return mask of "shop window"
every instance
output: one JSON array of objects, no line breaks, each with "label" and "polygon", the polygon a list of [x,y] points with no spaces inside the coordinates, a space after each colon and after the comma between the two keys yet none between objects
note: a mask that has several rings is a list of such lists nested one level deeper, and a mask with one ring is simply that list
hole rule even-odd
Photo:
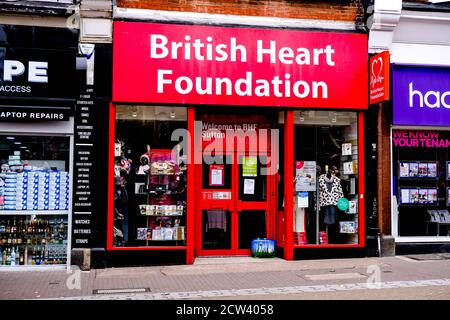
[{"label": "shop window", "polygon": [[448,208],[450,204],[450,163],[448,147],[450,146],[450,132],[430,130],[393,130],[392,135],[393,157],[393,167],[394,223],[396,222],[399,236],[409,236],[450,237],[450,216]]},{"label": "shop window", "polygon": [[139,246],[184,246],[186,237],[186,197],[187,155],[178,137],[171,138],[176,129],[187,129],[187,108],[181,107],[140,106],[117,105],[116,112],[114,183],[114,204],[113,243],[114,247]]},{"label": "shop window", "polygon": [[66,264],[68,243],[68,221],[70,206],[70,179],[69,174],[70,142],[69,137],[49,136],[0,135],[0,160],[1,164],[0,181],[0,266],[46,265]]},{"label": "shop window", "polygon": [[360,213],[358,209],[358,138],[357,113],[353,112],[321,111],[294,111],[294,178],[294,245],[358,244],[358,217]]}]

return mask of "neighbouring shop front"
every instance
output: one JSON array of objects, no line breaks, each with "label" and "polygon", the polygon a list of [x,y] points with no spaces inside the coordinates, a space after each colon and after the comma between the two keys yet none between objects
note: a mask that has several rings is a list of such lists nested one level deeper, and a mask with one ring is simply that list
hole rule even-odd
[{"label": "neighbouring shop front", "polygon": [[70,264],[71,215],[72,217],[71,199],[74,120],[73,116],[76,91],[74,84],[77,41],[77,31],[65,29],[0,25],[1,80],[0,87],[0,160],[1,164],[0,183],[0,269],[17,268],[37,268],[64,266]]},{"label": "neighbouring shop front", "polygon": [[391,133],[392,145],[392,217],[393,233],[397,243],[433,243],[450,241],[450,215],[448,209],[450,202],[450,160],[449,156],[450,138],[449,124],[450,120],[450,91],[448,90],[450,82],[450,68],[410,66],[393,65],[392,69],[393,91],[393,125]]},{"label": "neighbouring shop front", "polygon": [[295,249],[346,248],[364,248],[364,111],[368,106],[367,35],[359,33],[329,32],[150,23],[115,21],[114,26],[113,59],[113,102],[110,107],[107,252],[159,252],[183,257],[186,263],[192,263],[197,256],[224,255],[251,255],[251,240],[258,238],[272,238],[285,259],[293,259]]}]

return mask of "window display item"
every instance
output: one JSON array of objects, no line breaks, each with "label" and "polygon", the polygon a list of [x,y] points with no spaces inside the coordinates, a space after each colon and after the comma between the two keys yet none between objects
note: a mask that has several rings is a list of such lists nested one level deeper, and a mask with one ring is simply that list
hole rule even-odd
[{"label": "window display item", "polygon": [[323,231],[320,231],[319,234],[319,244],[326,244],[324,245],[328,244],[328,237],[327,232]]},{"label": "window display item", "polygon": [[437,211],[439,214],[441,222],[448,223],[450,223],[450,214],[448,210],[439,210]]},{"label": "window display item", "polygon": [[296,168],[295,187],[295,191],[316,191],[316,161],[296,161]]},{"label": "window display item", "polygon": [[349,201],[349,206],[348,213],[353,214],[357,213],[357,201],[355,200],[351,200],[353,201]]},{"label": "window display item", "polygon": [[410,193],[410,189],[400,189],[400,193],[401,199],[400,203],[403,204],[407,204],[411,203]]},{"label": "window display item", "polygon": [[343,233],[347,233],[352,234],[356,233],[356,226],[354,221],[341,221],[340,223],[339,221],[340,231],[338,232]]},{"label": "window display item", "polygon": [[418,177],[428,177],[428,165],[429,164],[420,162],[418,166]]},{"label": "window display item", "polygon": [[352,155],[352,144],[350,143],[345,143],[343,144],[342,145],[342,155],[345,156]]},{"label": "window display item", "polygon": [[320,207],[331,206],[336,206],[340,198],[343,198],[343,192],[340,180],[336,175],[329,173],[320,175],[319,180],[319,193]]},{"label": "window display item", "polygon": [[419,197],[418,202],[421,204],[427,203],[428,201],[428,190],[426,189],[419,189]]},{"label": "window display item", "polygon": [[409,177],[418,177],[419,173],[419,165],[416,161],[416,163],[410,163],[409,166]]},{"label": "window display item", "polygon": [[409,163],[407,162],[400,162],[400,169],[399,176],[403,178],[408,178],[409,176]]},{"label": "window display item", "polygon": [[417,189],[409,189],[410,196],[410,200],[409,203],[414,204],[420,203],[419,202],[419,190]]},{"label": "window display item", "polygon": [[211,165],[210,166],[210,180],[209,185],[212,186],[223,186],[224,184],[224,165],[221,165],[213,164]]},{"label": "window display item", "polygon": [[428,163],[428,177],[431,178],[436,178],[437,176],[437,163]]}]

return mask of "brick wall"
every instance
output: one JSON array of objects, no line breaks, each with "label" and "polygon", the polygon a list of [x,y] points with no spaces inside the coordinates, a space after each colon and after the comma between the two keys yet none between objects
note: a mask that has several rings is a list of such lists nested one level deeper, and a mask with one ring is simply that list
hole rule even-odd
[{"label": "brick wall", "polygon": [[218,14],[223,14],[272,17],[286,18],[309,19],[336,20],[341,21],[357,21],[361,13],[361,0],[340,1],[334,0],[312,0],[308,1],[302,0],[117,0],[117,7],[175,11],[203,13]]}]

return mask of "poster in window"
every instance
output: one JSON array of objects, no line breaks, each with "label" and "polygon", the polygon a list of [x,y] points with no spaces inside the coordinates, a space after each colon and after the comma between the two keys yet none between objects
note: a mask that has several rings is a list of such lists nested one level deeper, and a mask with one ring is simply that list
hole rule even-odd
[{"label": "poster in window", "polygon": [[353,214],[357,213],[357,202],[356,200],[353,200],[349,201],[349,206],[348,213]]},{"label": "poster in window", "polygon": [[428,189],[428,203],[436,203],[437,201],[437,196],[438,190],[436,189]]},{"label": "poster in window", "polygon": [[297,196],[298,197],[297,202],[298,203],[297,206],[299,208],[307,208],[309,207],[309,203],[308,192],[299,192]]},{"label": "poster in window", "polygon": [[428,177],[431,178],[437,178],[437,163],[428,163]]},{"label": "poster in window", "polygon": [[342,145],[342,155],[345,156],[352,155],[352,144],[350,143],[345,143],[343,144]]},{"label": "poster in window", "polygon": [[419,202],[420,204],[424,204],[428,202],[428,189],[419,189]]},{"label": "poster in window", "polygon": [[251,156],[253,157],[243,157],[242,168],[242,176],[245,177],[256,177],[257,175],[257,157]]},{"label": "poster in window", "polygon": [[345,233],[352,234],[356,233],[356,226],[354,221],[341,221],[340,223],[339,221],[340,227],[340,233]]},{"label": "poster in window", "polygon": [[418,166],[418,176],[422,178],[427,177],[428,177],[428,164],[426,163],[419,163]]},{"label": "poster in window", "polygon": [[400,190],[401,198],[401,204],[409,204],[410,202],[410,189],[402,189]]},{"label": "poster in window", "polygon": [[148,229],[146,228],[137,228],[137,240],[147,240],[147,233]]},{"label": "poster in window", "polygon": [[414,204],[420,203],[419,202],[419,190],[417,189],[409,189],[410,196],[410,200],[409,203]]},{"label": "poster in window", "polygon": [[246,194],[250,195],[254,195],[255,191],[255,179],[244,179],[244,188],[243,193]]},{"label": "poster in window", "polygon": [[409,177],[418,177],[419,171],[419,164],[416,162],[412,162],[414,163],[409,163]]},{"label": "poster in window", "polygon": [[210,186],[224,186],[224,165],[210,165]]},{"label": "poster in window", "polygon": [[450,188],[447,188],[447,205],[450,205]]},{"label": "poster in window", "polygon": [[344,174],[353,174],[355,173],[354,162],[352,161],[350,162],[344,162],[343,166]]},{"label": "poster in window", "polygon": [[299,192],[300,191],[316,191],[316,161],[296,161],[295,191]]},{"label": "poster in window", "polygon": [[407,162],[400,162],[400,170],[399,175],[401,178],[405,178],[409,177],[409,163]]},{"label": "poster in window", "polygon": [[450,180],[450,161],[449,161],[446,163],[447,167],[447,179]]}]

